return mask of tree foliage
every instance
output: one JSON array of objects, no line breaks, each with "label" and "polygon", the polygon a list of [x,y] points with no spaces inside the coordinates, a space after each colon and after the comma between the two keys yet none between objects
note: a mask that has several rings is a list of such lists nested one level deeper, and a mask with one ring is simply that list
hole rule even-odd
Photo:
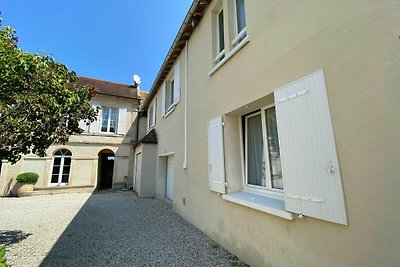
[{"label": "tree foliage", "polygon": [[78,125],[80,119],[90,124],[95,118],[95,112],[88,102],[95,93],[95,87],[78,86],[74,83],[78,78],[75,72],[71,71],[63,64],[55,61],[52,56],[45,54],[33,54],[23,51],[17,47],[17,38],[16,31],[9,26],[2,26],[0,16],[0,159],[7,160],[14,163],[20,159],[23,154],[33,153],[44,157],[47,148],[54,143],[64,143],[68,141],[70,135],[82,131]]}]

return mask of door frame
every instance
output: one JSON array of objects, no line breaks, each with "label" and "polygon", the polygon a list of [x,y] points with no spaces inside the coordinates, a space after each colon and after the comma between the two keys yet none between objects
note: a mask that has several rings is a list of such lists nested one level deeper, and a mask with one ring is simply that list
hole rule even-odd
[{"label": "door frame", "polygon": [[[165,197],[170,200],[173,201],[174,197],[174,161],[174,157],[173,155],[171,156],[167,156],[166,158],[165,183],[166,181],[165,193]],[[172,167],[172,177],[170,177],[170,181],[168,178],[170,173],[169,170],[170,170],[169,167]],[[169,192],[168,188],[169,189],[171,190],[171,194],[169,196]],[[169,185],[171,186],[168,186]]]},{"label": "door frame", "polygon": [[[140,165],[142,165],[143,156],[142,151],[138,151],[140,152],[135,153],[135,160],[134,173],[132,183],[133,189],[134,191],[138,190],[136,188],[137,183],[138,167],[139,167],[138,160],[139,154],[141,157]],[[142,171],[142,166],[140,166],[140,171]],[[141,175],[141,172],[140,173]]]}]

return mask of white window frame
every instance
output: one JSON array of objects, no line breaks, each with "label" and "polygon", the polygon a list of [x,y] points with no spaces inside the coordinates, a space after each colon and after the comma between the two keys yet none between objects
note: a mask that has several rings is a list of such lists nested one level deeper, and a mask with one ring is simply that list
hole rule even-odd
[{"label": "white window frame", "polygon": [[[110,107],[104,106],[106,107],[101,107],[102,112],[101,113],[101,118],[99,128],[100,126],[100,132],[102,133],[106,133],[117,134],[118,130],[118,125],[119,109],[114,107]],[[111,114],[110,110],[114,110],[116,111],[115,124],[115,131],[113,132],[110,131],[110,126],[111,122],[110,118]],[[105,109],[109,109],[109,111],[107,121],[107,130],[105,131],[102,130],[103,126],[103,121],[104,111]]]},{"label": "white window frame", "polygon": [[[68,183],[70,178],[72,164],[72,153],[70,150],[66,149],[59,149],[54,152],[52,166],[51,170],[50,183],[51,185],[55,185],[60,186],[60,185],[64,186],[69,184]],[[66,183],[62,183],[62,178],[63,172],[65,165],[65,160],[66,158],[70,158],[71,159],[70,163],[70,167],[68,175],[68,182]],[[56,183],[54,183],[52,182],[54,166],[54,162],[56,158],[60,158],[60,164],[59,168],[58,179]],[[61,154],[63,155],[56,155],[54,154],[58,152],[63,150],[67,150],[71,155]]]},{"label": "white window frame", "polygon": [[[247,30],[246,28],[247,24],[245,19],[245,25],[243,29],[239,32],[238,27],[237,5],[237,0],[234,0],[233,3],[233,15],[234,25],[233,25],[235,36],[231,42],[231,45],[234,47],[243,41],[247,34]],[[243,4],[245,5],[245,3]],[[245,8],[245,6],[243,7]]]},{"label": "white window frame", "polygon": [[[269,157],[267,141],[268,135],[267,131],[265,111],[270,108],[274,107],[276,104],[269,104],[271,105],[264,106],[254,112],[247,115],[242,116],[244,119],[244,131],[243,133],[245,138],[244,147],[244,179],[244,189],[248,191],[252,191],[256,193],[267,194],[272,195],[270,196],[278,197],[283,199],[284,189],[278,189],[272,187],[271,176],[269,162]],[[248,152],[247,127],[247,119],[261,114],[261,121],[263,141],[263,151],[264,155],[265,167],[266,187],[248,184],[248,168],[247,164]]]},{"label": "white window frame", "polygon": [[173,77],[166,82],[165,89],[165,100],[164,98],[165,104],[165,113],[166,113],[173,108],[175,104],[174,101],[174,90],[175,82]]},{"label": "white window frame", "polygon": [[220,37],[221,38],[220,18],[220,14],[222,14],[222,18],[223,20],[225,16],[224,13],[224,9],[222,5],[215,14],[215,41],[216,49],[215,53],[216,55],[214,59],[214,63],[218,63],[224,59],[225,55],[226,47],[224,37],[225,39],[225,26],[223,23],[222,27],[223,43],[224,47],[225,48],[221,49]]},{"label": "white window frame", "polygon": [[[231,58],[248,43],[251,39],[247,32],[247,22],[246,25],[240,32],[238,32],[237,21],[237,13],[236,0],[232,1],[224,0],[226,1],[220,1],[214,6],[213,13],[213,25],[212,34],[213,38],[212,42],[213,44],[212,63],[212,67],[208,74],[210,77]],[[224,21],[224,49],[220,52],[219,39],[219,23],[218,14],[223,11]]]},{"label": "white window frame", "polygon": [[156,107],[157,103],[156,98],[150,105],[148,111],[148,129],[149,131],[155,127],[156,123]]}]

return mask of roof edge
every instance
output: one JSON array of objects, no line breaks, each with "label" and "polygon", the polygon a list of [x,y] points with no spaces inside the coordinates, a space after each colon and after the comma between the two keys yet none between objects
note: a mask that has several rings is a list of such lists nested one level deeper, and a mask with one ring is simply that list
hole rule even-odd
[{"label": "roof edge", "polygon": [[[156,77],[149,92],[147,97],[142,105],[142,109],[146,109],[157,92],[157,91],[160,86],[160,84],[165,77],[164,73],[172,68],[172,64],[170,67],[168,64],[174,54],[178,54],[179,56],[186,44],[182,48],[178,48],[182,45],[177,45],[185,40],[189,40],[194,30],[197,26],[201,19],[203,15],[205,10],[212,0],[194,0],[186,15],[184,20],[166,56]],[[201,11],[203,13],[196,12],[202,4],[204,7]],[[176,58],[172,60],[175,62]]]}]

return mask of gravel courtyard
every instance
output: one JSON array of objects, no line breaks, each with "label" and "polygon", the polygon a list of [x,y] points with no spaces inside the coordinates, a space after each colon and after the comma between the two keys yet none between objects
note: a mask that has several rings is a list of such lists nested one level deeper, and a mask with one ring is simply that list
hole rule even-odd
[{"label": "gravel courtyard", "polygon": [[171,211],[169,207],[157,199],[139,199],[131,192],[101,192],[92,195],[87,193],[44,196],[34,196],[26,198],[0,198],[0,243],[7,244],[7,263],[15,267],[30,266],[172,266],[245,266],[234,256],[216,244],[197,229],[187,223],[180,217]]}]

